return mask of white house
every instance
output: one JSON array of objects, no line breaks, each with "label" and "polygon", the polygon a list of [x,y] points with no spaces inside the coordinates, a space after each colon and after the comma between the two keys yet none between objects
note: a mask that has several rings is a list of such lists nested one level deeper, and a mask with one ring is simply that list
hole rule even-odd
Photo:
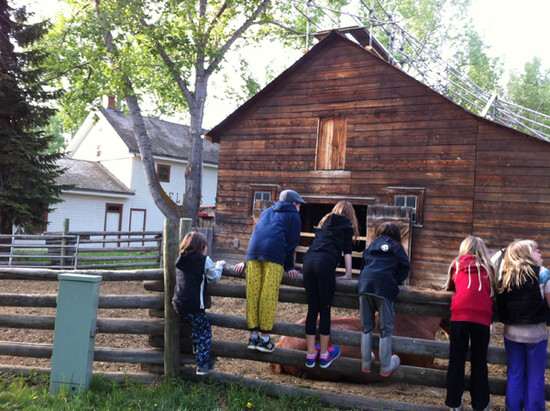
[{"label": "white house", "polygon": [[[62,160],[60,164],[68,170],[57,182],[75,186],[62,194],[63,203],[55,205],[55,210],[48,215],[48,231],[62,231],[64,218],[70,219],[70,231],[155,231],[162,230],[165,217],[154,204],[146,183],[141,158],[134,136],[130,117],[122,112],[103,108],[98,112],[90,113],[68,146],[68,158]],[[178,204],[182,203],[185,187],[184,175],[190,150],[189,128],[183,125],[144,116],[146,128],[151,141],[152,149],[159,179],[164,190]],[[204,139],[203,166],[202,206],[214,206],[216,198],[217,174],[219,145]]]}]

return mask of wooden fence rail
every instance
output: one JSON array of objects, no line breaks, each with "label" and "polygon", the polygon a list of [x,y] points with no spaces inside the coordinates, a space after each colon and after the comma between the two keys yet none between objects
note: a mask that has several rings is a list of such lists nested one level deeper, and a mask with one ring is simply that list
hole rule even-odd
[{"label": "wooden fence rail", "polygon": [[[164,242],[164,269],[108,270],[73,270],[69,272],[101,276],[103,281],[142,281],[146,290],[157,291],[159,295],[100,295],[99,308],[120,309],[146,309],[158,318],[146,319],[118,318],[99,318],[97,324],[99,333],[149,335],[155,349],[125,349],[96,346],[94,356],[95,361],[139,363],[159,367],[167,375],[180,375],[188,373],[181,365],[194,363],[194,359],[186,353],[191,351],[190,346],[178,346],[187,338],[185,344],[191,344],[188,335],[179,335],[181,325],[170,304],[175,280],[174,262],[178,252],[178,239],[173,226],[163,233]],[[448,318],[452,293],[402,287],[394,305],[398,313]],[[278,348],[270,356],[248,349],[245,343],[215,340],[212,344],[212,352],[214,356],[283,364],[305,369],[303,351]],[[445,342],[393,336],[393,348],[396,353],[423,355],[436,358],[448,359],[449,345]],[[391,375],[390,380],[436,387],[444,387],[445,371],[403,365]],[[20,315],[0,315],[0,327],[46,330],[54,330],[55,317],[47,316]],[[0,306],[19,307],[56,307],[56,295],[17,294],[3,293],[0,297]],[[20,280],[57,281],[60,270],[0,267],[0,280]],[[46,358],[51,358],[52,345],[8,342],[0,342],[0,355]],[[360,360],[342,357],[331,366],[330,371],[362,381],[371,381],[380,379],[376,372],[366,375],[360,371]],[[280,291],[279,301],[297,304],[307,304],[302,277],[291,279],[285,276]],[[354,309],[359,307],[355,280],[337,282],[333,306]],[[209,290],[212,296],[243,299],[247,296],[244,281],[240,284],[224,282],[209,285]],[[208,313],[212,325],[239,330],[248,330],[246,319],[235,315]],[[276,322],[273,330],[274,334],[296,337],[305,337],[304,324]],[[343,345],[360,346],[360,332],[332,329],[331,338],[337,343]],[[490,364],[506,364],[506,354],[502,347],[490,346],[488,357]],[[499,395],[505,395],[506,382],[503,378],[490,377],[490,392]],[[236,274],[233,266],[226,264],[223,276],[244,279],[244,274]],[[190,228],[180,224],[179,239]],[[550,399],[550,384],[545,386],[546,399]],[[550,369],[550,356],[547,352],[546,366]],[[373,346],[377,348],[380,340],[375,336]],[[145,376],[145,380],[151,380],[152,376]],[[375,371],[380,364],[374,363]],[[0,365],[0,372],[5,368]]]}]

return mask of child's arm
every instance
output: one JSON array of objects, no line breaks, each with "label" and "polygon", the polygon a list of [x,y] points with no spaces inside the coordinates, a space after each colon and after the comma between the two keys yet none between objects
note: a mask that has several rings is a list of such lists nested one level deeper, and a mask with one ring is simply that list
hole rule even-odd
[{"label": "child's arm", "polygon": [[225,266],[225,261],[217,261],[215,265],[209,256],[206,256],[205,269],[205,274],[209,282],[216,283],[221,277],[224,264]]},{"label": "child's arm", "polygon": [[410,262],[408,257],[403,249],[401,249],[397,256],[400,260],[396,270],[395,277],[398,284],[403,284],[407,277],[409,273],[410,269]]},{"label": "child's arm", "polygon": [[345,254],[344,257],[346,272],[344,276],[336,277],[337,280],[351,280],[352,278],[352,255],[350,254]]}]

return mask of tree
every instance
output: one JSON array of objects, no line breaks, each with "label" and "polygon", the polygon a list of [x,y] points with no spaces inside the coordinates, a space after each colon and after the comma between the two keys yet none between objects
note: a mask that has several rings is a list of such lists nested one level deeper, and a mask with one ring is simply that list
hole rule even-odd
[{"label": "tree", "polygon": [[536,111],[546,113],[550,113],[550,69],[543,73],[540,58],[535,57],[530,61],[524,64],[524,73],[512,72],[507,86],[507,94],[511,101],[516,104],[530,109]]},{"label": "tree", "polygon": [[[169,218],[184,217],[196,218],[200,204],[202,172],[203,116],[211,75],[220,69],[227,52],[243,43],[274,33],[283,33],[290,5],[286,4],[273,6],[271,0],[225,1],[215,0],[208,1],[96,0],[91,3],[83,0],[67,1],[75,10],[70,18],[61,17],[45,45],[57,54],[50,61],[51,67],[57,71],[59,84],[66,80],[70,84],[69,91],[61,102],[71,118],[82,118],[82,113],[88,110],[101,94],[112,93],[125,100],[141,155],[148,187],[158,208]],[[140,100],[145,96],[152,98],[160,113],[182,110],[188,110],[192,145],[188,163],[184,200],[181,206],[176,205],[166,194],[158,182],[149,141],[141,113]]]},{"label": "tree", "polygon": [[[228,52],[270,36],[286,44],[304,43],[295,35],[305,33],[306,19],[294,9],[305,4],[285,1],[259,0],[196,0],[95,0],[66,0],[73,10],[69,17],[60,16],[47,41],[43,44],[52,52],[51,67],[57,71],[58,85],[69,84],[68,91],[63,98],[62,103],[65,119],[82,119],[84,114],[94,107],[101,95],[114,94],[125,101],[134,126],[134,132],[144,165],[147,184],[157,206],[169,218],[182,216],[196,218],[200,203],[200,189],[202,177],[202,143],[204,110],[211,78],[222,66]],[[192,146],[186,176],[186,186],[183,204],[179,206],[170,200],[158,182],[148,139],[141,115],[141,101],[151,99],[159,114],[187,110],[191,130]],[[432,33],[437,25],[438,14],[446,4],[464,4],[469,0],[423,0],[420,4],[425,5],[422,17],[417,19],[419,30],[423,27],[422,33]],[[393,0],[389,2],[400,10],[402,16],[413,16],[419,2],[411,0],[403,2]],[[320,21],[327,16],[320,8],[310,7],[308,14],[313,21]],[[320,3],[338,8],[349,4],[350,0],[327,0]],[[249,91],[258,87],[249,77]],[[332,29],[339,24],[333,22],[338,13],[332,15]]]},{"label": "tree", "polygon": [[48,149],[53,137],[42,130],[55,110],[48,107],[47,103],[57,96],[57,93],[46,91],[41,82],[45,72],[41,66],[45,55],[37,51],[16,51],[23,49],[39,39],[46,31],[43,23],[31,25],[25,24],[27,15],[25,9],[14,9],[9,6],[7,0],[0,0],[0,233],[11,234],[13,224],[28,231],[39,230],[45,226],[45,213],[51,210],[51,206],[59,202],[62,189],[67,187],[55,184],[56,178],[64,172],[55,164],[62,154],[48,154]]}]

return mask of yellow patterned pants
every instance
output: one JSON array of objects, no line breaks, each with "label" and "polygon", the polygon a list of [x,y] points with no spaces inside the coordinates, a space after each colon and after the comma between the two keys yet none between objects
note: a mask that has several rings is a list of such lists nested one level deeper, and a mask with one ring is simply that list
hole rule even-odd
[{"label": "yellow patterned pants", "polygon": [[263,260],[248,260],[246,267],[246,302],[247,324],[249,329],[266,333],[272,330],[275,320],[276,309],[278,301],[279,289],[283,275],[283,266],[279,264]]}]

